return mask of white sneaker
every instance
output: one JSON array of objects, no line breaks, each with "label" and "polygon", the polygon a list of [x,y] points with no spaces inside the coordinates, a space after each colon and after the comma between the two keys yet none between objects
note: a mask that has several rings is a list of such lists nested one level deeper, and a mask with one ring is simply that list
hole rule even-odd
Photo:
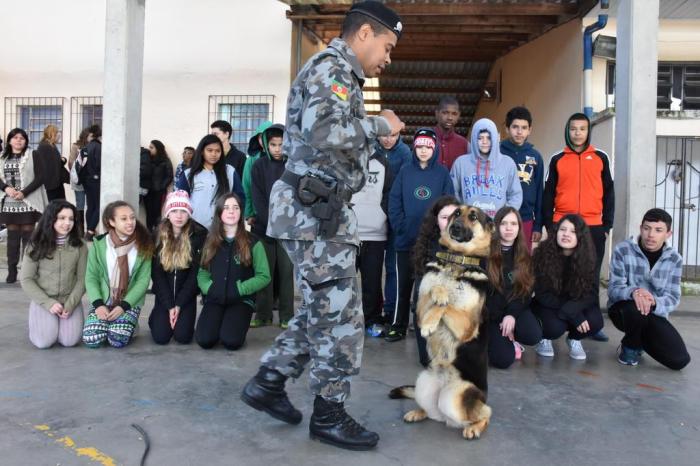
[{"label": "white sneaker", "polygon": [[554,357],[554,352],[551,340],[547,339],[543,339],[535,346],[535,350],[538,355],[545,357]]},{"label": "white sneaker", "polygon": [[567,343],[569,347],[569,355],[572,359],[579,360],[585,360],[587,356],[584,350],[580,341],[576,340],[568,339],[567,337]]}]

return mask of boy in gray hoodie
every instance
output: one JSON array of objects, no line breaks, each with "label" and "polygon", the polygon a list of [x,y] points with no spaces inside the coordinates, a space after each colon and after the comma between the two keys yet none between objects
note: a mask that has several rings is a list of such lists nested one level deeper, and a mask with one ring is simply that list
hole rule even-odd
[{"label": "boy in gray hoodie", "polygon": [[488,216],[493,217],[500,208],[507,205],[519,209],[522,202],[522,189],[518,178],[516,165],[511,158],[500,153],[500,137],[496,126],[490,119],[480,119],[473,125],[470,144],[471,149],[470,153],[460,156],[455,162],[450,173],[456,196],[463,203],[481,208]]}]

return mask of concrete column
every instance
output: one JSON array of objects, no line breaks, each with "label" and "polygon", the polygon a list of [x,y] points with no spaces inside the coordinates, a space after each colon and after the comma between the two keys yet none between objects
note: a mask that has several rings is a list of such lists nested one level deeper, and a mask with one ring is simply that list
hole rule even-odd
[{"label": "concrete column", "polygon": [[616,114],[614,175],[616,195],[616,201],[613,244],[639,232],[639,225],[644,212],[655,206],[656,138],[657,50],[659,15],[659,0],[620,0],[617,17],[616,85],[615,110]]},{"label": "concrete column", "polygon": [[144,40],[145,0],[106,0],[103,129],[100,205],[102,209],[110,202],[117,200],[126,200],[138,210],[139,166]]}]

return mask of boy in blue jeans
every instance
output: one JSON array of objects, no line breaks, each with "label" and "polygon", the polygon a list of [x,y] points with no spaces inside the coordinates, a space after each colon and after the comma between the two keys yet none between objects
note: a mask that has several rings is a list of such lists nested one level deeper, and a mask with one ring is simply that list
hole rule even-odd
[{"label": "boy in blue jeans", "polygon": [[399,173],[392,186],[389,199],[389,217],[391,226],[395,233],[394,244],[397,256],[398,297],[391,321],[391,327],[385,338],[389,342],[399,341],[405,337],[409,321],[410,307],[414,277],[412,252],[422,220],[426,212],[438,198],[446,194],[453,194],[454,190],[448,170],[437,162],[438,158],[437,135],[431,128],[421,128],[415,133],[413,156],[410,165],[406,165]]}]

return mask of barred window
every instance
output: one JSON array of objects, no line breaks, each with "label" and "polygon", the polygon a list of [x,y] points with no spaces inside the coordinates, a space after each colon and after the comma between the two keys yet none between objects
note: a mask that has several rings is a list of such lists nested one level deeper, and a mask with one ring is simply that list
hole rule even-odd
[{"label": "barred window", "polygon": [[5,97],[5,127],[7,132],[16,127],[22,128],[27,132],[29,139],[29,148],[36,149],[43,136],[43,132],[46,126],[51,124],[57,127],[59,131],[57,145],[60,152],[63,135],[63,103],[64,99],[60,97]]},{"label": "barred window", "polygon": [[266,120],[272,120],[274,112],[274,95],[210,95],[209,100],[209,119],[208,126],[216,120],[224,120],[229,122],[234,130],[231,138],[231,144],[245,153],[250,139],[259,125]]},{"label": "barred window", "polygon": [[76,141],[79,137],[81,131],[95,124],[102,126],[103,104],[103,98],[100,96],[81,96],[71,98],[71,126],[70,130],[71,138],[71,142]]}]

